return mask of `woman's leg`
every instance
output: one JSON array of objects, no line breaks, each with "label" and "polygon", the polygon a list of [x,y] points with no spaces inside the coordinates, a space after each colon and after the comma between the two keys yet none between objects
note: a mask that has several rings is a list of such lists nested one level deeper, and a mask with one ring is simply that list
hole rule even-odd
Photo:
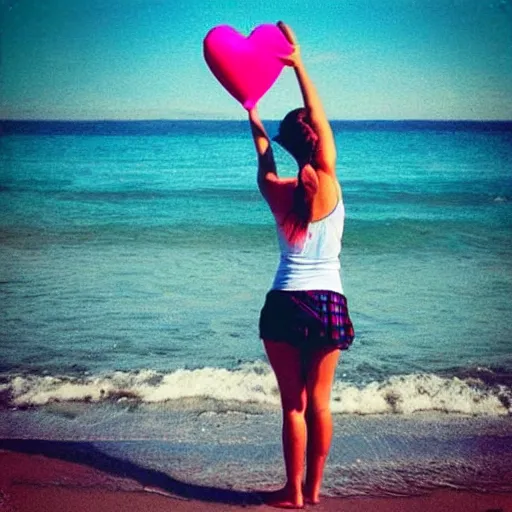
[{"label": "woman's leg", "polygon": [[287,481],[286,486],[282,490],[272,494],[267,503],[275,506],[291,508],[299,508],[303,507],[302,485],[304,470],[304,463],[306,443],[306,424],[305,420],[306,400],[306,384],[303,374],[300,350],[284,342],[263,341],[269,361],[275,373],[280,391],[283,414],[282,439]]},{"label": "woman's leg", "polygon": [[313,352],[308,360],[307,371],[307,408],[306,415],[308,439],[307,444],[307,472],[303,498],[310,502],[318,504],[324,468],[329,451],[332,437],[332,418],[330,408],[330,396],[336,368],[340,353],[339,349],[326,348]]}]

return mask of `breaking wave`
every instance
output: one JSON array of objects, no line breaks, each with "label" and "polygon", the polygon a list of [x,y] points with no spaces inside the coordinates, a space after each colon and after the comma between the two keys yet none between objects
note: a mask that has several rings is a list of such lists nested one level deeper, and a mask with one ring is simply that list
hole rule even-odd
[{"label": "breaking wave", "polygon": [[[244,410],[250,405],[252,410],[266,410],[279,407],[279,396],[274,375],[267,364],[260,362],[245,365],[233,370],[208,367],[194,370],[182,369],[167,373],[158,372],[150,369],[133,372],[115,372],[103,375],[64,376],[38,375],[16,375],[4,376],[0,385],[0,403],[5,407],[23,407],[42,406],[54,402],[131,402],[152,404],[163,403],[178,406],[192,402],[199,410],[203,404],[214,402],[221,404],[223,410]],[[335,381],[332,394],[332,409],[334,413],[363,415],[376,414],[410,414],[422,411],[433,411],[458,414],[499,416],[512,414],[512,386],[496,381],[488,381],[472,376],[461,377],[430,374],[409,374],[358,385],[341,381]]]}]

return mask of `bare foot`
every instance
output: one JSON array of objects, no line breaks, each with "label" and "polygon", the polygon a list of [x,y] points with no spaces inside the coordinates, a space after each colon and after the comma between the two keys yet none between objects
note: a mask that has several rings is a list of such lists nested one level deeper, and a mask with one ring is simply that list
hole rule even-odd
[{"label": "bare foot", "polygon": [[306,496],[304,496],[304,502],[308,504],[314,505],[318,505],[320,503],[320,499],[318,498],[310,498]]},{"label": "bare foot", "polygon": [[304,502],[308,504],[316,505],[320,503],[320,500],[319,493],[315,493],[310,491],[309,490],[305,485],[303,489]]},{"label": "bare foot", "polygon": [[262,499],[266,505],[278,508],[293,509],[301,509],[304,507],[303,500],[302,496],[296,496],[285,487],[281,489],[276,491],[269,491],[261,492],[260,495]]}]

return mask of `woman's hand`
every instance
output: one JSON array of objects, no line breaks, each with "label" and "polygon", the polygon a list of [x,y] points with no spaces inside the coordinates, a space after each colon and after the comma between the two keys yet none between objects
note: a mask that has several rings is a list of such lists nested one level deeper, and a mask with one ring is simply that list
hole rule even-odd
[{"label": "woman's hand", "polygon": [[293,46],[297,46],[298,44],[297,38],[291,28],[283,22],[281,21],[277,21],[276,25],[283,33],[287,39],[289,43],[293,45]]},{"label": "woman's hand", "polygon": [[291,67],[296,68],[301,64],[301,59],[300,46],[297,42],[297,38],[289,26],[280,21],[277,24],[277,26],[282,32],[285,36],[290,44],[292,45],[293,49],[292,53],[289,55],[279,57],[282,62],[286,65]]},{"label": "woman's hand", "polygon": [[301,60],[300,47],[299,45],[295,45],[294,47],[293,45],[293,51],[290,55],[284,56],[280,56],[279,58],[286,66],[290,66],[291,67],[296,68],[300,65],[302,61]]}]

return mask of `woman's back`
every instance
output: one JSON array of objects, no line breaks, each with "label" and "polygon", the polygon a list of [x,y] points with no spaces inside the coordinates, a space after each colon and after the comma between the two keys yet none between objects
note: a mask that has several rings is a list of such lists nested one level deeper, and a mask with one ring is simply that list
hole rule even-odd
[{"label": "woman's back", "polygon": [[[272,289],[287,290],[329,290],[343,293],[340,272],[340,264],[339,257],[341,249],[341,241],[343,233],[345,212],[338,185],[338,193],[335,197],[336,204],[332,205],[332,198],[323,196],[321,207],[317,208],[312,221],[308,223],[304,235],[297,240],[290,240],[289,231],[276,218],[276,222],[279,244],[281,253],[280,262],[273,282]],[[332,209],[326,213],[325,209],[326,204]]]}]

